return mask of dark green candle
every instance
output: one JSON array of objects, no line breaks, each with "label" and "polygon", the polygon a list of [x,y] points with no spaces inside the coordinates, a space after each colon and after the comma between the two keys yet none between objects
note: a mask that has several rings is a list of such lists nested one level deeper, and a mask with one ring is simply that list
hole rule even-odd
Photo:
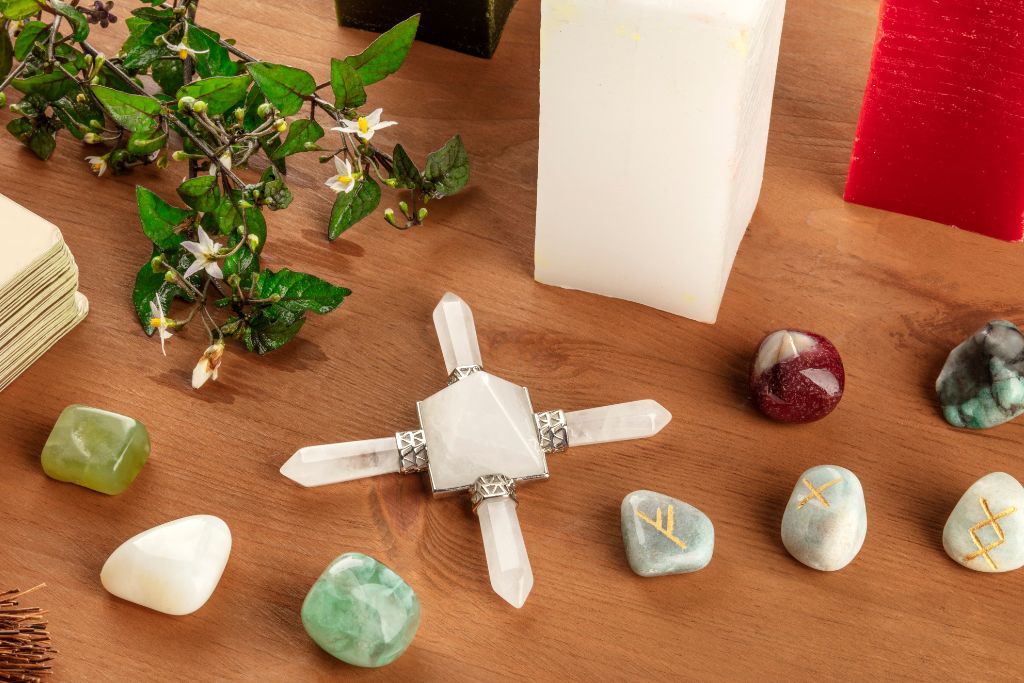
[{"label": "dark green candle", "polygon": [[496,49],[504,26],[515,0],[336,0],[338,21],[341,25],[378,32],[383,32],[417,12],[422,14],[417,39],[462,52],[483,57],[491,57]]}]

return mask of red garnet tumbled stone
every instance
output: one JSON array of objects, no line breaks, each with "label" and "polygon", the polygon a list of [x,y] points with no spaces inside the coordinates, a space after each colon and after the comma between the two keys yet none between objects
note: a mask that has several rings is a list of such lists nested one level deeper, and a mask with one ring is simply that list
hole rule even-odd
[{"label": "red garnet tumbled stone", "polygon": [[803,423],[818,420],[831,413],[842,397],[845,381],[845,371],[838,351],[825,337],[808,332],[781,330],[770,334],[762,341],[752,363],[750,383],[752,397],[759,410],[774,420],[792,423]]}]

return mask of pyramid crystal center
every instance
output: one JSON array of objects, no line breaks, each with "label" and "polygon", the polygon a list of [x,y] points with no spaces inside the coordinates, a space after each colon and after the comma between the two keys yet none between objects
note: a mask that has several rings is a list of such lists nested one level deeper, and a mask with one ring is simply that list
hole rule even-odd
[{"label": "pyramid crystal center", "polygon": [[476,372],[419,403],[420,422],[429,448],[429,473],[434,494],[467,489],[482,475],[502,474],[517,480],[547,478],[548,474],[545,455],[538,439],[532,406],[526,389],[484,372]]}]

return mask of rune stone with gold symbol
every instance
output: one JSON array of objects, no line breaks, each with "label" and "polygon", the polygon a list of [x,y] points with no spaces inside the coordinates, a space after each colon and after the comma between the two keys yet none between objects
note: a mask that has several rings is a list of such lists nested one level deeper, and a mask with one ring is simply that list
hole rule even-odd
[{"label": "rune stone with gold symbol", "polygon": [[483,367],[472,311],[462,299],[448,292],[434,310],[433,317],[448,376],[448,387],[417,403],[420,428],[398,432],[392,437],[307,447],[298,450],[281,468],[282,474],[304,486],[311,487],[394,473],[426,473],[434,497],[467,493],[480,524],[492,589],[517,609],[524,604],[533,586],[533,575],[516,512],[519,485],[549,478],[547,456],[571,447],[650,437],[658,433],[671,419],[670,413],[653,399],[569,412],[558,410],[535,413],[527,389],[486,372]]}]

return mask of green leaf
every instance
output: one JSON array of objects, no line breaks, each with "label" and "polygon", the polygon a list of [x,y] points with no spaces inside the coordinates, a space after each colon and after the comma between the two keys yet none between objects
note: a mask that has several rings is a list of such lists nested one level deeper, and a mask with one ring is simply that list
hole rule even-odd
[{"label": "green leaf", "polygon": [[[165,271],[155,272],[148,260],[137,273],[132,295],[133,306],[141,326],[147,335],[152,335],[156,329],[149,323],[152,316],[149,304],[158,298],[165,315],[169,314],[172,301],[177,297],[190,302],[194,299],[191,294],[177,285],[165,282]],[[168,262],[174,265],[178,272],[185,272],[193,257],[184,250],[178,249],[173,252],[164,255]],[[200,276],[194,274],[188,281],[195,286],[200,286]],[[153,257],[161,253],[159,249],[154,248]]]},{"label": "green leaf", "polygon": [[469,180],[470,171],[468,155],[459,135],[452,138],[441,148],[428,156],[424,176],[432,185],[431,195],[437,198],[455,194],[464,188]]},{"label": "green leaf", "polygon": [[393,171],[392,176],[397,182],[396,187],[414,190],[419,190],[423,184],[422,176],[417,168],[402,146],[399,144],[395,146],[393,154]]},{"label": "green leaf", "polygon": [[301,329],[305,322],[305,315],[296,315],[278,305],[274,305],[252,317],[244,329],[242,338],[248,349],[261,355],[268,353],[279,348],[293,339]]},{"label": "green leaf", "polygon": [[316,87],[315,80],[308,72],[292,67],[264,62],[256,62],[247,65],[248,70],[269,102],[275,106],[283,116],[293,115],[303,106],[305,99],[312,95]]},{"label": "green leaf", "polygon": [[125,68],[131,71],[142,71],[161,58],[170,56],[171,53],[161,37],[170,30],[169,22],[151,22],[132,17],[125,22],[130,31],[130,36],[121,49],[125,56],[122,63]]},{"label": "green leaf", "polygon": [[178,194],[185,203],[196,211],[205,212],[214,211],[220,203],[221,195],[218,186],[218,177],[214,175],[207,175],[185,180],[177,189]]},{"label": "green leaf", "polygon": [[[224,261],[223,272],[225,279],[233,275],[238,275],[240,279],[240,285],[242,289],[246,289],[250,286],[252,273],[260,268],[260,260],[258,254],[253,253],[247,246],[243,246],[236,252],[227,257]],[[228,246],[233,248],[238,244],[239,236],[234,234],[229,241]]]},{"label": "green leaf", "polygon": [[196,70],[203,79],[218,76],[234,76],[238,74],[240,69],[239,64],[231,60],[229,51],[220,43],[220,35],[214,31],[196,26],[190,25],[188,32],[187,44],[196,50],[207,50],[195,54]]},{"label": "green leaf", "polygon": [[163,93],[172,96],[184,85],[184,75],[183,71],[184,63],[179,59],[163,59],[155,61],[152,65],[150,73],[152,78],[160,87]]},{"label": "green leaf", "polygon": [[324,130],[317,122],[307,119],[300,119],[291,124],[287,138],[284,143],[270,154],[272,160],[282,159],[290,155],[307,151],[305,145],[309,143],[315,143],[324,136]]},{"label": "green leaf", "polygon": [[58,69],[50,73],[40,73],[24,79],[13,79],[12,86],[23,93],[38,95],[45,98],[49,101],[55,101],[66,95],[77,87],[77,83],[63,71]]},{"label": "green leaf", "polygon": [[185,240],[185,236],[178,230],[184,225],[195,217],[195,212],[175,207],[167,203],[154,193],[141,186],[137,186],[136,191],[137,201],[143,230],[147,237],[161,250],[168,250],[176,248]]},{"label": "green leaf", "polygon": [[343,60],[332,58],[331,63],[331,75],[330,79],[332,90],[335,96],[335,107],[341,109],[356,108],[365,104],[367,98],[362,80],[354,68]]},{"label": "green leaf", "polygon": [[243,215],[243,222],[246,227],[247,234],[254,235],[259,239],[259,244],[256,250],[257,254],[261,252],[267,239],[267,228],[266,223],[261,211],[256,207],[239,210]]},{"label": "green leaf", "polygon": [[89,24],[87,19],[83,13],[71,6],[61,0],[49,0],[50,4],[56,12],[67,19],[72,28],[72,38],[76,41],[83,41],[89,36]]},{"label": "green leaf", "polygon": [[380,36],[359,55],[348,57],[344,60],[355,70],[364,85],[370,85],[397,71],[401,67],[415,38],[420,18],[418,14],[398,24]]},{"label": "green leaf", "polygon": [[41,11],[41,3],[37,0],[0,0],[0,13],[6,18],[12,20],[21,20],[29,17]]},{"label": "green leaf", "polygon": [[29,55],[35,45],[37,40],[48,31],[49,25],[40,21],[29,21],[22,29],[15,42],[14,49],[14,55],[16,59],[23,60]]},{"label": "green leaf", "polygon": [[91,121],[101,121],[105,114],[95,103],[92,98],[84,98],[82,102],[75,96],[66,96],[51,104],[54,112],[72,135],[78,139],[83,139],[85,134],[90,130]]},{"label": "green leaf", "polygon": [[92,91],[97,98],[104,106],[111,117],[119,124],[130,131],[146,133],[154,131],[159,125],[161,106],[159,102],[150,97],[126,93],[105,86],[92,86]]},{"label": "green leaf", "polygon": [[220,115],[240,104],[244,99],[248,88],[252,81],[249,75],[241,75],[232,77],[214,77],[206,78],[182,87],[176,94],[177,99],[187,96],[206,102],[208,106],[207,113],[212,116]]},{"label": "green leaf", "polygon": [[52,154],[56,146],[56,128],[49,119],[30,119],[22,117],[11,120],[7,126],[7,130],[24,144],[40,159],[47,160]]},{"label": "green leaf", "polygon": [[253,292],[253,298],[264,299],[276,296],[282,299],[277,304],[295,312],[310,311],[320,314],[325,314],[337,308],[351,292],[346,288],[333,285],[313,275],[283,269],[277,272],[266,270],[261,273]]},{"label": "green leaf", "polygon": [[138,155],[149,155],[163,148],[166,144],[168,139],[168,135],[161,131],[141,131],[132,134],[126,144],[126,148],[130,153]]},{"label": "green leaf", "polygon": [[345,231],[374,211],[379,204],[381,197],[381,189],[371,177],[363,176],[350,193],[339,193],[333,207],[328,228],[328,236],[330,240],[335,240]]},{"label": "green leaf", "polygon": [[261,178],[262,184],[262,196],[260,201],[274,211],[284,209],[292,202],[293,196],[280,174],[272,167],[266,170]]},{"label": "green leaf", "polygon": [[[132,10],[132,15],[148,21],[165,21],[169,22],[174,19],[174,10],[170,8],[166,9],[149,8],[145,7]],[[161,4],[155,2],[152,4]]]},{"label": "green leaf", "polygon": [[12,42],[8,28],[8,20],[0,20],[0,80],[6,77],[10,72],[13,65],[14,55],[14,46]]}]

